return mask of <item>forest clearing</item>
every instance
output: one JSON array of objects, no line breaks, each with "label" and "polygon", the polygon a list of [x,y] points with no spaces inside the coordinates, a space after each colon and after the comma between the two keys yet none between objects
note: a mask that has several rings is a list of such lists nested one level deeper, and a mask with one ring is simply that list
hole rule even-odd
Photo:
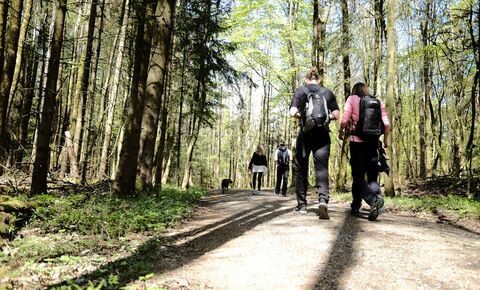
[{"label": "forest clearing", "polygon": [[[0,0],[0,241],[0,289],[433,289],[478,289],[480,267],[480,0],[251,0]],[[370,122],[377,126],[373,140],[367,134]]]}]

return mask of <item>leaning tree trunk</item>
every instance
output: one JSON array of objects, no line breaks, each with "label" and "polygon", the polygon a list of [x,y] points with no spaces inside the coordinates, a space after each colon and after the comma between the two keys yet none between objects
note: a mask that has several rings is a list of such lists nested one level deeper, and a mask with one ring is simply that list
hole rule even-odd
[{"label": "leaning tree trunk", "polygon": [[48,65],[47,80],[45,90],[43,105],[39,113],[38,133],[36,145],[36,151],[33,168],[31,188],[31,194],[47,193],[47,176],[49,165],[50,147],[49,147],[52,130],[51,126],[56,103],[57,85],[58,74],[63,40],[66,9],[66,4],[67,0],[58,0],[55,2],[56,8],[54,22],[54,26],[50,58]]},{"label": "leaning tree trunk", "polygon": [[[167,78],[167,70],[170,57],[174,12],[176,0],[161,0],[158,5],[154,31],[154,37],[153,41],[154,51],[150,64],[150,69],[148,74],[145,100],[145,104],[142,121],[139,154],[139,168],[142,187],[152,187],[152,171],[154,166],[153,162],[154,158],[155,148],[160,111],[162,104],[162,95],[165,90],[165,81]],[[158,180],[160,184],[161,176]]]},{"label": "leaning tree trunk", "polygon": [[[395,157],[393,147],[393,130],[394,122],[393,118],[394,114],[394,93],[395,71],[396,67],[395,62],[395,32],[396,10],[396,0],[388,0],[388,5],[389,9],[388,16],[387,35],[388,65],[387,78],[388,76],[387,85],[387,96],[386,107],[388,114],[390,122],[390,145],[388,149],[389,157],[390,155],[391,164],[393,164]],[[395,196],[394,185],[394,169],[393,165],[388,176],[385,181],[385,195],[390,196]]]},{"label": "leaning tree trunk", "polygon": [[137,161],[139,149],[140,129],[142,120],[146,82],[148,74],[148,67],[151,47],[152,29],[152,18],[155,12],[156,1],[148,0],[143,0],[141,4],[136,7],[137,18],[138,24],[136,37],[135,60],[132,83],[126,117],[125,123],[124,136],[117,172],[114,184],[114,190],[119,194],[123,195],[135,193],[135,187],[137,167]]},{"label": "leaning tree trunk", "polygon": [[8,133],[7,122],[7,115],[10,92],[12,84],[12,80],[16,64],[16,57],[17,53],[22,10],[23,6],[23,0],[11,0],[9,6],[10,16],[8,20],[9,26],[6,32],[5,37],[4,62],[4,66],[1,72],[0,85],[0,175],[2,174],[7,161],[8,155],[10,137]]}]

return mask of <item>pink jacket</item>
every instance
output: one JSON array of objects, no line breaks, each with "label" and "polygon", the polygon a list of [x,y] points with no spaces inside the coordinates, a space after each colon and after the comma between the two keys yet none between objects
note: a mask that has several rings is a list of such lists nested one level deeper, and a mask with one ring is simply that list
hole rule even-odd
[{"label": "pink jacket", "polygon": [[[355,125],[358,121],[359,117],[359,113],[360,97],[356,95],[350,95],[347,99],[344,107],[344,111],[341,122],[341,128],[345,128],[349,127],[350,120],[354,121],[350,127],[350,131],[355,129]],[[390,126],[388,117],[387,113],[385,109],[385,105],[381,101],[381,107],[382,117],[385,127],[385,131],[383,132],[388,132]],[[355,142],[364,142],[362,139],[356,136],[350,136],[350,141]]]}]

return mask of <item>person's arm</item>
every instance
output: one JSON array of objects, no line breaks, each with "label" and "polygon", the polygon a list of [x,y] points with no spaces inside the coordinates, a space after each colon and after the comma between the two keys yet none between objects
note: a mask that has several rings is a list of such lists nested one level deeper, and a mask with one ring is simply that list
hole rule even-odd
[{"label": "person's arm", "polygon": [[303,92],[301,88],[297,88],[294,93],[291,104],[289,112],[290,117],[297,119],[299,119],[301,118],[301,114],[299,108],[301,103],[301,99]]},{"label": "person's arm", "polygon": [[381,102],[381,106],[382,120],[384,124],[384,131],[383,142],[384,148],[388,148],[389,144],[388,137],[389,137],[390,127],[389,119],[386,110],[385,106],[383,102]]},{"label": "person's arm", "polygon": [[351,102],[352,98],[350,96],[349,99],[348,97],[344,106],[344,112],[340,122],[339,135],[339,139],[343,140],[344,136],[344,130],[347,128],[352,115],[353,109],[352,103]]},{"label": "person's arm", "polygon": [[301,117],[301,115],[297,107],[291,107],[289,113],[290,117],[297,119],[300,119]]},{"label": "person's arm", "polygon": [[255,152],[252,156],[252,157],[248,166],[248,169],[251,170],[252,170],[253,161],[255,154]]}]

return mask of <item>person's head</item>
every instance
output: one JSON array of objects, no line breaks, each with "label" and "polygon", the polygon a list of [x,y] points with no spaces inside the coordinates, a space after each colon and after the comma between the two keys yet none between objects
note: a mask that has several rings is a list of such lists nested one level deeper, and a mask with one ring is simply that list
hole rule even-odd
[{"label": "person's head", "polygon": [[281,147],[285,147],[285,143],[284,142],[280,142],[279,146]]},{"label": "person's head", "polygon": [[354,85],[352,89],[351,95],[364,96],[368,95],[369,94],[369,90],[367,85],[363,83],[359,82]]},{"label": "person's head", "polygon": [[308,84],[320,84],[322,80],[322,79],[319,73],[318,68],[314,66],[307,73],[305,77],[305,82]]},{"label": "person's head", "polygon": [[256,153],[260,155],[265,155],[264,153],[264,149],[263,145],[259,144],[257,147]]}]

